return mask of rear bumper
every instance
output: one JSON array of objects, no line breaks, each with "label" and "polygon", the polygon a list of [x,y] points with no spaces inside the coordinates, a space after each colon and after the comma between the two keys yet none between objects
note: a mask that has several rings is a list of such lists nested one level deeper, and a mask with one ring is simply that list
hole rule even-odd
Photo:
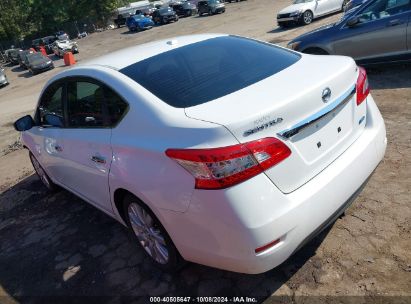
[{"label": "rear bumper", "polygon": [[[325,225],[334,221],[356,197],[358,190],[367,180],[384,156],[386,145],[386,135],[384,122],[374,101],[370,95],[367,99],[367,125],[363,133],[341,156],[314,178],[290,194],[285,194],[278,190],[263,173],[243,183],[224,190],[213,191],[195,190],[188,210],[184,213],[162,211],[162,220],[180,253],[186,260],[218,268],[245,273],[259,273],[267,271],[279,265],[292,255],[301,245],[322,229]],[[271,242],[280,238],[280,242],[262,253],[256,254],[255,249]]]}]

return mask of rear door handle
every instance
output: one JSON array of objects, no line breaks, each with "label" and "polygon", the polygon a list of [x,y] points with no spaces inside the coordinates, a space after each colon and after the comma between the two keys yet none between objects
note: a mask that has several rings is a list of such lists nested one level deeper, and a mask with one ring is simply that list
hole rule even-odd
[{"label": "rear door handle", "polygon": [[91,160],[94,162],[101,164],[105,164],[106,162],[105,158],[101,156],[100,156],[95,155],[91,157]]}]

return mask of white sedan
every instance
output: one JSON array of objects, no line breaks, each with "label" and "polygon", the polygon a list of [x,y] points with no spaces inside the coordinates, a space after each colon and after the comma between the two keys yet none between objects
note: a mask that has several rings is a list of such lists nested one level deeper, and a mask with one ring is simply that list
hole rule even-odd
[{"label": "white sedan", "polygon": [[277,22],[279,26],[284,26],[294,22],[294,24],[299,23],[305,25],[309,24],[315,19],[319,17],[334,13],[339,11],[343,11],[345,6],[349,0],[294,0],[292,5],[289,6],[280,11],[277,15]]},{"label": "white sedan", "polygon": [[242,273],[262,273],[282,263],[314,235],[337,218],[348,206],[384,156],[386,145],[386,135],[384,121],[369,91],[366,73],[349,57],[305,55],[267,43],[235,36],[209,34],[182,37],[128,48],[62,72],[49,81],[42,92],[34,116],[26,116],[15,122],[15,128],[23,132],[22,139],[38,175],[46,187],[53,190],[60,186],[72,192],[130,228],[137,244],[163,269],[175,269],[184,260]]}]

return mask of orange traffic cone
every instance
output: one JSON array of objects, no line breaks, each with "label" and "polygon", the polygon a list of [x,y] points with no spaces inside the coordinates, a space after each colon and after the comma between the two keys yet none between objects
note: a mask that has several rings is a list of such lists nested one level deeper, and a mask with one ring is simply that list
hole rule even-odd
[{"label": "orange traffic cone", "polygon": [[71,53],[73,52],[66,52],[63,57],[65,65],[68,66],[76,64],[76,62],[73,54]]}]

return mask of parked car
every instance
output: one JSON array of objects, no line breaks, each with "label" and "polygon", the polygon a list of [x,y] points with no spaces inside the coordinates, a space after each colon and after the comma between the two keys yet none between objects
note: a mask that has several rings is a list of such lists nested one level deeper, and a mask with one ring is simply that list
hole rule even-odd
[{"label": "parked car", "polygon": [[0,87],[1,87],[5,86],[9,84],[7,77],[5,74],[5,70],[1,67],[0,68]]},{"label": "parked car", "polygon": [[279,26],[286,26],[290,24],[299,24],[306,25],[310,24],[313,20],[319,17],[330,14],[340,11],[344,10],[345,5],[347,4],[348,0],[294,0],[292,5],[289,6],[280,11],[277,15],[277,22]]},{"label": "parked car", "polygon": [[391,62],[411,60],[411,50],[410,39],[411,25],[409,21],[411,17],[411,6],[409,0],[400,0],[396,1],[388,0],[370,0],[357,9],[352,14],[348,14],[341,21],[337,22],[300,36],[291,41],[288,46],[294,50],[312,54],[320,54],[343,55],[353,57],[359,64],[377,64],[383,62]]},{"label": "parked car", "polygon": [[34,75],[54,68],[54,65],[52,61],[49,57],[45,56],[42,53],[39,52],[35,53],[25,54],[25,65],[32,75]]},{"label": "parked car", "polygon": [[128,17],[126,21],[126,25],[130,31],[137,31],[151,29],[154,25],[154,23],[152,19],[143,15],[133,15],[135,16]]},{"label": "parked car", "polygon": [[224,13],[225,11],[225,5],[223,0],[202,0],[204,1],[199,1],[197,5],[198,11],[198,13],[201,17],[204,13],[205,14],[211,15],[219,13]]},{"label": "parked car", "polygon": [[43,90],[33,118],[27,115],[16,121],[15,128],[22,132],[22,142],[27,148],[37,174],[48,189],[53,190],[58,185],[72,192],[129,227],[135,241],[158,266],[164,269],[176,269],[181,259],[241,273],[261,273],[281,264],[308,240],[338,218],[351,203],[384,156],[387,141],[383,119],[369,91],[366,72],[349,57],[335,56],[315,56],[297,53],[271,44],[237,36],[204,34],[183,37],[136,46],[94,59],[86,65],[73,67],[53,76]]},{"label": "parked car", "polygon": [[49,36],[41,38],[41,40],[40,45],[44,47],[45,49],[47,54],[52,54],[53,52],[53,46],[54,42],[58,39],[54,36]]},{"label": "parked car", "polygon": [[126,21],[128,17],[132,16],[133,15],[129,13],[126,13],[122,14],[118,14],[117,18],[115,20],[114,18],[114,23],[117,27],[118,28],[119,28],[124,25],[126,25]]},{"label": "parked car", "polygon": [[53,52],[56,56],[61,57],[63,57],[66,52],[71,52],[74,54],[80,53],[79,52],[79,50],[77,42],[68,40],[65,40],[63,41],[58,40],[54,42],[53,48]]},{"label": "parked car", "polygon": [[19,52],[22,51],[20,48],[14,48],[5,51],[5,55],[7,56],[9,61],[14,65],[19,64]]},{"label": "parked car", "polygon": [[19,55],[18,59],[20,67],[24,69],[28,69],[28,66],[25,64],[27,63],[26,59],[26,55],[32,54],[35,52],[31,50],[23,50],[18,53]]},{"label": "parked car", "polygon": [[225,0],[225,2],[231,3],[232,2],[236,2],[245,1],[247,0]]},{"label": "parked car", "polygon": [[152,16],[153,20],[156,24],[166,24],[171,22],[175,22],[179,20],[179,18],[175,11],[171,8],[169,7],[165,7],[167,8],[161,8],[153,12]]},{"label": "parked car", "polygon": [[61,31],[59,31],[55,33],[55,38],[56,36],[57,40],[62,40],[60,41],[68,40],[70,39],[69,35],[65,32],[60,30]]},{"label": "parked car", "polygon": [[135,15],[141,15],[148,16],[152,16],[153,12],[157,10],[156,8],[147,8],[143,9],[140,9],[136,10]]},{"label": "parked car", "polygon": [[80,39],[84,38],[88,36],[87,32],[80,32],[82,33],[78,33],[77,38]]},{"label": "parked car", "polygon": [[196,15],[198,11],[197,12],[197,7],[193,4],[189,2],[184,2],[180,3],[170,4],[170,7],[175,11],[178,16],[185,17],[189,16]]}]

